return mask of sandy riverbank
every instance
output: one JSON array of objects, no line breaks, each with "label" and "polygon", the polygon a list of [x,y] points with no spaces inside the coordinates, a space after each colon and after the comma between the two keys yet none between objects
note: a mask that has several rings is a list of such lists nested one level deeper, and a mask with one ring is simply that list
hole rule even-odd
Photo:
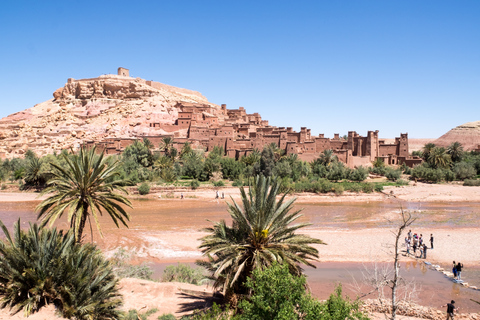
[{"label": "sandy riverbank", "polygon": [[[326,194],[305,193],[291,194],[297,198],[297,203],[338,202],[356,202],[397,200],[413,202],[480,202],[480,186],[476,187],[465,187],[460,184],[438,184],[416,183],[410,182],[409,186],[385,186],[383,192],[377,192],[368,194],[345,192],[341,195],[336,195],[332,193]],[[145,198],[161,200],[166,199],[179,199],[182,193],[186,199],[210,200],[215,198],[217,190],[221,198],[222,192],[227,200],[231,197],[239,200],[240,194],[238,187],[220,187],[218,188],[201,188],[194,190],[187,188],[172,189],[167,191],[155,192],[145,196],[141,196],[132,192],[130,197],[135,198]],[[46,198],[35,192],[0,192],[0,202],[34,201]],[[133,186],[130,190],[134,191],[137,189]]]},{"label": "sandy riverbank", "polygon": [[[377,201],[397,200],[413,202],[480,202],[480,187],[465,187],[459,184],[437,184],[415,183],[411,182],[409,186],[385,186],[383,192],[377,192],[368,194],[364,193],[359,193],[345,192],[341,195],[335,195],[334,193],[322,194],[309,193],[291,194],[297,198],[297,203],[341,202],[354,202]],[[169,197],[179,198],[182,193],[186,199],[214,199],[218,190],[220,198],[223,192],[226,199],[232,197],[239,200],[240,196],[239,188],[233,187],[223,187],[225,188],[200,189],[194,190],[188,189],[154,193],[148,196],[149,198],[164,199],[167,193]]]}]

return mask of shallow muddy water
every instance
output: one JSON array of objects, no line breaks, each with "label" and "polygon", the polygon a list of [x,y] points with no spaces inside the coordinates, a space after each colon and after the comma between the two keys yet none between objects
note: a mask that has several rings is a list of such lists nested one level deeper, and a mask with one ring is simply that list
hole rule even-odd
[{"label": "shallow muddy water", "polygon": [[[111,249],[122,246],[135,247],[142,247],[139,251],[149,260],[149,251],[154,251],[156,247],[149,245],[154,241],[167,243],[170,237],[192,237],[201,229],[213,225],[210,221],[229,220],[225,201],[195,199],[173,200],[133,200],[133,209],[129,210],[131,217],[128,229],[124,227],[117,229],[109,217],[101,217],[100,222],[106,240],[101,240],[94,230],[94,239],[101,247]],[[387,226],[386,220],[400,211],[399,203],[384,202],[350,203],[302,203],[295,205],[296,210],[303,208],[301,222],[308,222],[312,224],[308,229],[351,230],[370,228],[382,228]],[[462,312],[480,312],[480,306],[469,299],[480,301],[480,291],[471,290],[454,283],[438,272],[426,269],[424,264],[413,262],[404,263],[402,270],[407,278],[416,282],[420,286],[418,300],[420,304],[438,307],[453,298],[461,308]],[[401,203],[404,210],[414,211],[419,218],[415,224],[421,227],[444,228],[480,228],[480,203],[455,203],[451,204],[439,203],[410,203]],[[360,281],[364,267],[361,263],[322,262],[317,264],[317,269],[307,268],[305,270],[312,292],[317,298],[326,299],[333,290],[336,283],[342,282],[345,292],[355,295],[350,286],[353,277]],[[27,228],[29,222],[36,222],[35,207],[39,201],[7,203],[0,203],[0,218],[10,231],[14,223],[21,217],[22,228]],[[199,252],[193,252],[178,246],[165,246],[164,251],[169,249],[170,259],[159,261],[154,266],[158,271],[165,267],[164,261],[192,261],[199,256]],[[480,285],[480,264],[464,270],[465,276],[469,278],[470,284]],[[55,225],[61,228],[69,228],[66,219],[62,218]]]},{"label": "shallow muddy water", "polygon": [[[440,309],[440,306],[453,299],[462,312],[480,312],[480,306],[470,299],[480,301],[480,291],[471,290],[453,282],[441,273],[432,269],[423,263],[412,262],[401,263],[400,276],[406,280],[409,284],[399,286],[397,298],[403,298],[405,293],[410,295],[409,300],[422,305]],[[375,265],[349,262],[320,262],[314,263],[316,269],[308,267],[304,270],[307,277],[307,281],[312,295],[321,300],[327,299],[334,292],[336,285],[341,284],[343,293],[353,299],[364,295],[373,289],[364,284],[367,275],[375,269]],[[151,263],[154,272],[153,279],[160,280],[163,272],[170,263]],[[374,299],[379,297],[373,293],[364,297],[364,299]],[[391,292],[386,289],[384,293],[387,299],[391,297]],[[192,262],[186,262],[192,267],[198,267]],[[376,266],[382,269],[386,264]]]},{"label": "shallow muddy water", "polygon": [[[434,203],[386,202],[352,203],[344,202],[342,203],[301,203],[296,205],[294,209],[301,210],[303,216],[299,221],[312,223],[312,228],[324,228],[347,229],[383,227],[387,226],[386,218],[395,213],[400,212],[401,208],[413,212],[418,218],[415,225],[445,228],[454,227],[468,227],[475,228],[480,227],[480,203]],[[130,229],[137,230],[196,230],[212,225],[209,221],[229,220],[225,200],[176,200],[132,200],[133,208],[128,210],[131,216]],[[36,201],[29,202],[6,202],[0,204],[0,218],[9,229],[19,217],[24,222],[36,222],[35,206],[40,202]],[[115,225],[106,217],[101,218],[104,230],[116,229]],[[66,224],[64,218],[59,225]]]}]

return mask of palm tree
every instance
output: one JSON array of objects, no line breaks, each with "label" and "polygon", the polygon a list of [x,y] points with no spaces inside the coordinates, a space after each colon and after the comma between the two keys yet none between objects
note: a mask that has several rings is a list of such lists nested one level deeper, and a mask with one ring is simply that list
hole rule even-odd
[{"label": "palm tree", "polygon": [[285,201],[285,194],[277,200],[278,191],[280,184],[275,180],[261,176],[257,176],[252,187],[250,187],[247,194],[244,188],[240,188],[243,208],[234,201],[228,204],[228,211],[233,221],[232,226],[227,226],[225,220],[215,223],[213,227],[205,229],[209,234],[201,239],[200,247],[207,261],[197,261],[198,264],[205,267],[211,272],[215,287],[220,289],[229,297],[235,294],[245,294],[247,290],[244,285],[247,277],[251,275],[254,269],[262,269],[276,262],[287,264],[291,274],[300,275],[303,270],[300,264],[316,267],[308,260],[315,260],[318,256],[318,251],[309,244],[325,244],[320,240],[304,235],[294,234],[297,230],[308,225],[306,223],[290,225],[301,216],[298,211],[290,212],[296,199]]},{"label": "palm tree", "polygon": [[333,150],[332,149],[328,149],[326,150],[325,150],[320,154],[319,159],[320,163],[321,163],[326,166],[330,165],[333,161],[334,162],[338,161],[338,157],[335,155]]},{"label": "palm tree", "polygon": [[160,149],[163,149],[166,156],[170,157],[170,150],[171,150],[173,146],[174,138],[172,137],[164,137],[160,145]]},{"label": "palm tree", "polygon": [[279,148],[276,143],[270,143],[270,144],[268,147],[273,151],[274,157],[275,162],[281,161],[280,160],[283,156],[285,152],[285,150]]},{"label": "palm tree", "polygon": [[182,148],[182,149],[180,153],[180,158],[182,159],[187,156],[191,153],[194,152],[191,146],[191,143],[187,141]]},{"label": "palm tree", "polygon": [[24,176],[25,186],[28,187],[30,186],[38,188],[44,186],[48,179],[47,175],[42,170],[42,160],[35,156],[27,157],[27,163],[25,167],[25,174]]},{"label": "palm tree", "polygon": [[95,147],[87,151],[83,146],[78,153],[71,156],[63,155],[67,165],[65,169],[55,164],[50,163],[57,171],[52,172],[53,178],[48,182],[47,187],[41,194],[52,194],[37,206],[38,219],[42,219],[42,227],[48,223],[52,224],[66,212],[70,226],[74,233],[76,242],[80,242],[87,219],[91,222],[90,217],[93,217],[98,230],[102,236],[98,217],[102,214],[102,210],[106,211],[118,228],[120,222],[128,228],[126,221],[130,220],[130,216],[121,205],[131,206],[130,201],[124,196],[113,191],[127,192],[123,187],[128,181],[114,179],[118,174],[119,161],[110,162],[105,158],[103,151],[99,156],[95,152]]},{"label": "palm tree", "polygon": [[174,168],[174,160],[166,156],[160,156],[155,162],[153,166],[154,169],[163,180],[169,182],[173,182],[176,178],[176,176]]},{"label": "palm tree", "polygon": [[253,149],[251,153],[247,155],[242,157],[240,161],[241,161],[247,165],[253,166],[256,163],[260,161],[261,157],[261,152],[257,149]]},{"label": "palm tree", "polygon": [[145,146],[146,147],[150,150],[155,148],[153,144],[148,138],[144,137],[143,140],[143,142]]},{"label": "palm tree", "polygon": [[451,156],[451,160],[454,162],[458,162],[462,160],[463,154],[463,147],[461,143],[457,141],[458,142],[453,142],[447,149],[447,153]]},{"label": "palm tree", "polygon": [[12,312],[16,313],[23,310],[26,317],[48,304],[54,304],[58,312],[65,318],[86,319],[117,319],[119,315],[118,308],[121,304],[117,279],[114,274],[110,263],[93,244],[77,244],[71,230],[65,234],[55,228],[40,228],[34,223],[26,232],[20,228],[21,224],[19,219],[14,225],[14,233],[12,237],[4,224],[0,220],[0,226],[7,238],[0,241],[0,284],[1,308],[9,307]]},{"label": "palm tree", "polygon": [[451,161],[451,157],[450,156],[443,147],[434,147],[430,152],[427,161],[432,168],[446,168],[450,165]]},{"label": "palm tree", "polygon": [[428,161],[428,159],[432,150],[437,146],[433,143],[428,143],[426,144],[425,144],[422,151],[423,151],[423,159],[426,161]]}]

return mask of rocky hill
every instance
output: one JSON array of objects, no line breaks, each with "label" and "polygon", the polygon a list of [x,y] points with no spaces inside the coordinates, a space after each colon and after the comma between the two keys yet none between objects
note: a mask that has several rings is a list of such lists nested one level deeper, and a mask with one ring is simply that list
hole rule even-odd
[{"label": "rocky hill", "polygon": [[[42,155],[76,146],[86,140],[100,141],[106,138],[132,138],[144,135],[159,134],[164,134],[161,128],[150,128],[147,123],[173,124],[178,117],[177,103],[192,103],[210,106],[212,111],[221,110],[219,106],[208,102],[206,98],[198,92],[174,87],[156,82],[120,75],[104,75],[97,78],[77,80],[69,79],[65,86],[56,90],[53,94],[54,98],[25,110],[0,119],[0,158],[11,158],[22,154],[28,149],[34,150],[37,154]],[[220,112],[217,116],[220,123],[223,119]]]},{"label": "rocky hill", "polygon": [[449,131],[433,142],[435,145],[446,147],[454,142],[460,142],[466,151],[473,150],[477,149],[480,144],[480,121],[476,121],[463,124]]}]

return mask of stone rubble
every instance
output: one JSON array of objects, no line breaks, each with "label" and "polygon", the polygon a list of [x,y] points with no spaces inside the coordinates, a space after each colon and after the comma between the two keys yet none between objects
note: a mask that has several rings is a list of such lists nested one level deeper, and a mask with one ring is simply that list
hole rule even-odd
[{"label": "stone rubble", "polygon": [[[437,320],[438,319],[446,319],[446,310],[438,310],[434,308],[422,306],[411,302],[401,302],[398,304],[397,315],[427,319]],[[362,311],[369,313],[382,313],[391,314],[391,300],[379,299],[371,299],[363,301]],[[455,319],[476,320],[480,320],[480,313],[458,313],[455,315]]]}]

